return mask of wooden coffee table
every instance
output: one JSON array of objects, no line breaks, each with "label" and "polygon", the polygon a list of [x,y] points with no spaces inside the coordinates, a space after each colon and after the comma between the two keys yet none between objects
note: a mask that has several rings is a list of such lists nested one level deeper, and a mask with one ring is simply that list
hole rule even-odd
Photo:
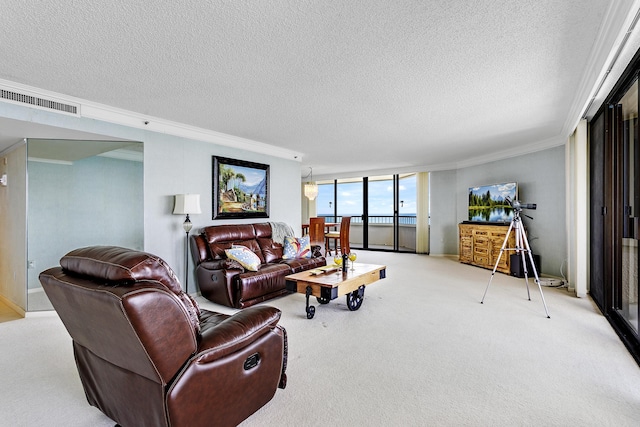
[{"label": "wooden coffee table", "polygon": [[364,296],[364,287],[386,277],[386,266],[358,263],[353,264],[354,271],[349,268],[344,274],[341,269],[319,273],[319,269],[310,270],[286,276],[286,286],[289,291],[306,294],[306,312],[308,320],[315,316],[315,307],[309,304],[309,297],[314,295],[320,304],[326,304],[340,296],[346,295],[348,310],[353,311],[358,310],[362,304]]}]

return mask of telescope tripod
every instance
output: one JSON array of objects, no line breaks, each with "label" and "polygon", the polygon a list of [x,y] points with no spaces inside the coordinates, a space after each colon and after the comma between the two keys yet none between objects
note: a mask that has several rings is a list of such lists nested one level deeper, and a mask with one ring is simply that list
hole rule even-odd
[{"label": "telescope tripod", "polygon": [[[533,271],[536,283],[539,289],[547,318],[550,318],[542,290],[539,278],[526,234],[523,228],[520,216],[520,209],[514,209],[514,215],[501,248],[500,253],[494,267],[480,304],[483,303],[499,264],[501,258],[505,251],[514,251],[521,256],[521,260],[523,268],[528,298],[531,301],[528,279],[528,273],[525,253],[527,254]],[[515,248],[506,248],[511,231],[515,231]]]}]

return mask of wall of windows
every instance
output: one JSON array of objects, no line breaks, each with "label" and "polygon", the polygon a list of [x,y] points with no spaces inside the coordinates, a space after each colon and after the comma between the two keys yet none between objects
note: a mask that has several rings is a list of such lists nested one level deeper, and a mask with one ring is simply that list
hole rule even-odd
[{"label": "wall of windows", "polygon": [[416,252],[416,208],[417,202],[416,173],[333,180],[318,183],[319,193],[316,202],[316,215],[325,217],[328,222],[339,222],[343,216],[351,216],[350,247],[357,248],[412,252]]}]

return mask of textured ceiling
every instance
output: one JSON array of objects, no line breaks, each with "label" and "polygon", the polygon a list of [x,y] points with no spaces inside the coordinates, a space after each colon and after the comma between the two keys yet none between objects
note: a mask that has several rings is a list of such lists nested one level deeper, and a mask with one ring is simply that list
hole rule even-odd
[{"label": "textured ceiling", "polygon": [[[0,33],[0,79],[34,87],[155,117],[253,140],[302,153],[303,173],[309,165],[317,176],[358,171],[439,168],[512,153],[562,144],[580,117],[615,40],[609,33],[620,34],[627,13],[635,13],[636,2],[628,0],[615,3],[601,0],[482,0],[472,1],[362,0],[168,1],[111,0],[107,2],[1,0],[3,29]],[[610,19],[622,7],[622,18]]]}]

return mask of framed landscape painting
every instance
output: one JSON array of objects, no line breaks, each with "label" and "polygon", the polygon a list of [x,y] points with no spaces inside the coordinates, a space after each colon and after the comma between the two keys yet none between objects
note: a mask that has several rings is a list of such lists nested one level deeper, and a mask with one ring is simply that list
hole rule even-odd
[{"label": "framed landscape painting", "polygon": [[213,156],[213,198],[213,219],[246,218],[269,218],[269,165],[216,156]]}]

